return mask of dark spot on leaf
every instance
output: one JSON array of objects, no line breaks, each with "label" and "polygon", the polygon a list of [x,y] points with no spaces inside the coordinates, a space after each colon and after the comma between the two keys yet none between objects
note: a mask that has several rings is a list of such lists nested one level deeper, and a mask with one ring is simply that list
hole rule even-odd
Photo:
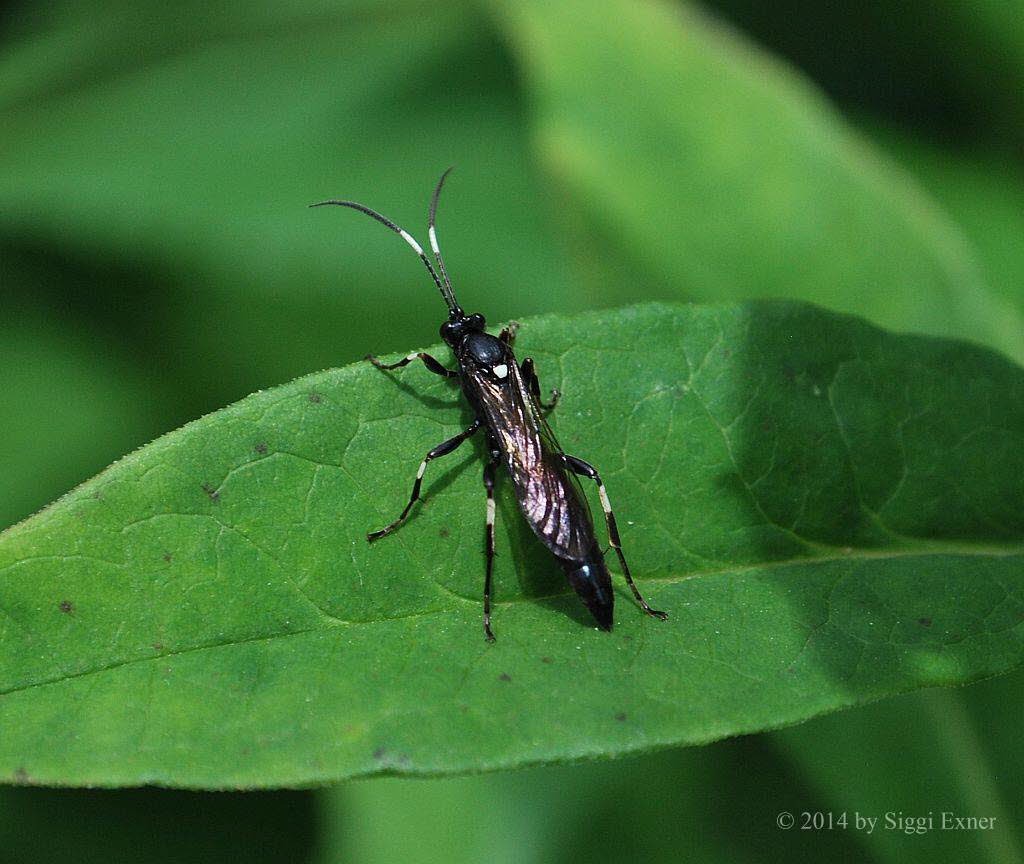
[{"label": "dark spot on leaf", "polygon": [[507,682],[509,682],[512,680],[510,675],[507,673],[501,673],[500,677],[499,675],[499,680]]},{"label": "dark spot on leaf", "polygon": [[311,403],[316,404],[321,404],[322,398],[319,394],[314,392],[309,394],[308,398]]},{"label": "dark spot on leaf", "polygon": [[373,751],[373,758],[376,760],[380,760],[384,758],[387,754],[387,749],[383,747],[379,747]]},{"label": "dark spot on leaf", "polygon": [[442,527],[439,532],[439,536],[442,538],[448,538],[450,535],[450,530],[446,527]]},{"label": "dark spot on leaf", "polygon": [[59,605],[60,611],[66,614],[71,614],[74,610],[73,604],[67,599],[61,601]]},{"label": "dark spot on leaf", "polygon": [[931,627],[933,622],[931,618],[927,617],[923,617],[918,619],[918,623],[922,626],[927,627]]},{"label": "dark spot on leaf", "polygon": [[404,765],[410,764],[411,758],[406,754],[401,754],[398,759],[399,764]]},{"label": "dark spot on leaf", "polygon": [[627,718],[626,714],[622,712],[615,714],[615,720],[619,722],[625,722]]},{"label": "dark spot on leaf", "polygon": [[211,501],[216,502],[219,500],[219,492],[215,489],[208,483],[204,483],[202,486],[203,491],[210,497]]},{"label": "dark spot on leaf", "polygon": [[728,348],[724,348],[722,354],[723,352],[723,356],[726,360],[730,358],[732,353],[731,349]]},{"label": "dark spot on leaf", "polygon": [[261,455],[266,454],[268,449],[266,443],[261,442],[254,445],[254,450]]},{"label": "dark spot on leaf", "polygon": [[13,776],[16,783],[23,784],[27,784],[30,780],[28,773],[24,767],[18,767],[15,771]]},{"label": "dark spot on leaf", "polygon": [[92,498],[96,500],[101,500],[101,494],[98,490],[92,494]]},{"label": "dark spot on leaf", "polygon": [[172,561],[172,557],[171,553],[167,552],[165,552],[162,557],[163,561],[169,563]]},{"label": "dark spot on leaf", "polygon": [[157,642],[152,645],[153,649],[158,652],[162,652],[164,649],[164,645],[161,643]]},{"label": "dark spot on leaf", "polygon": [[541,658],[541,662],[547,664],[549,664],[553,662],[552,658],[547,656]]}]

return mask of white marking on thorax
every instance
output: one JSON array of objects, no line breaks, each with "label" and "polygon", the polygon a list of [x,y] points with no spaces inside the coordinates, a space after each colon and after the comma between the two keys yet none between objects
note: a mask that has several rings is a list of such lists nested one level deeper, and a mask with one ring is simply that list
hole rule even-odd
[{"label": "white marking on thorax", "polygon": [[503,379],[508,375],[508,366],[505,364],[500,364],[493,367],[493,372],[496,377]]}]

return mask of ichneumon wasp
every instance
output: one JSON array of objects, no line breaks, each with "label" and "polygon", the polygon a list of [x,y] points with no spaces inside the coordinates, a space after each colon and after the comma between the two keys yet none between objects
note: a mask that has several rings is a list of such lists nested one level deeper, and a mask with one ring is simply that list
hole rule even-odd
[{"label": "ichneumon wasp", "polygon": [[392,364],[384,364],[371,355],[367,358],[380,370],[394,370],[419,359],[434,374],[458,380],[476,419],[462,432],[430,450],[419,465],[410,498],[398,518],[384,528],[367,534],[370,543],[392,532],[403,523],[420,495],[421,485],[428,463],[452,452],[475,433],[485,434],[487,457],[483,471],[483,484],[486,491],[486,564],[484,592],[484,631],[489,642],[495,640],[490,625],[491,580],[495,550],[494,538],[496,469],[503,464],[512,481],[519,507],[532,530],[556,558],[571,585],[603,630],[612,629],[614,597],[610,575],[596,537],[591,512],[576,475],[594,480],[597,486],[611,545],[615,550],[626,580],[643,611],[662,620],[667,614],[650,608],[634,583],[624,556],[615,519],[604,484],[595,468],[580,458],[564,453],[545,419],[544,412],[553,409],[560,393],[553,389],[551,404],[543,405],[533,359],[527,356],[519,365],[512,350],[518,325],[512,323],[496,337],[486,332],[484,317],[477,313],[467,315],[457,301],[439,249],[435,227],[437,203],[450,168],[440,177],[429,206],[428,238],[437,266],[436,271],[419,243],[406,231],[373,209],[352,201],[328,200],[310,206],[338,205],[365,213],[401,236],[419,256],[448,305],[449,315],[439,332],[454,354],[458,369],[449,369],[428,353],[415,352]]}]

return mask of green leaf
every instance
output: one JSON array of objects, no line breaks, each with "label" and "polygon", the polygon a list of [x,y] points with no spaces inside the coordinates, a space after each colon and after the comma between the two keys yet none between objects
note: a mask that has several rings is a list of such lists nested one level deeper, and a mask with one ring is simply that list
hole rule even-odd
[{"label": "green leaf", "polygon": [[[771,738],[797,772],[818,794],[819,807],[834,812],[858,813],[877,819],[875,830],[861,832],[863,843],[878,861],[927,862],[949,859],[980,862],[1019,862],[1023,856],[1015,826],[1019,824],[1021,805],[1017,780],[1021,760],[1019,741],[1001,729],[1009,706],[1020,706],[1024,676],[1018,671],[964,688],[923,691],[879,702],[855,711],[823,717],[805,725],[777,731]],[[942,813],[989,819],[989,830],[942,830]],[[886,813],[891,819],[906,818],[901,830],[886,824]],[[985,713],[986,701],[999,706],[997,711]]]},{"label": "green leaf", "polygon": [[565,2],[491,0],[490,5],[519,59],[534,111],[535,138],[543,163],[572,201],[564,209],[587,221],[587,264],[618,254],[620,297],[732,299],[784,295],[859,314],[885,326],[978,339],[1024,360],[1024,317],[983,282],[971,244],[905,174],[876,153],[811,86],[793,70],[690,6],[652,0],[596,0]]},{"label": "green leaf", "polygon": [[[825,716],[779,731],[613,761],[434,779],[387,778],[338,785],[326,792],[325,837],[320,862],[477,862],[483,859],[523,862],[656,862],[873,861],[932,862],[936,861],[1015,862],[1022,860],[1015,828],[1020,822],[1020,746],[1013,724],[1004,723],[1008,705],[1020,704],[1024,670],[960,688],[926,689]],[[778,829],[779,812],[847,814],[847,827],[813,831]],[[885,828],[885,812],[935,817],[935,831],[909,834]],[[939,831],[942,811],[995,818],[992,830]],[[874,831],[854,830],[855,813],[879,819]]]},{"label": "green leaf", "polygon": [[1024,118],[1020,94],[1024,81],[1024,21],[1014,6],[997,0],[963,3],[956,0],[911,0],[897,5],[880,0],[841,0],[806,15],[800,0],[768,5],[754,0],[711,0],[710,6],[777,54],[784,55],[847,108],[870,111],[906,129],[929,130],[944,142],[966,144],[986,137],[1006,143],[1020,140]]},{"label": "green leaf", "polygon": [[136,864],[200,864],[233,860],[264,864],[308,861],[316,844],[318,823],[313,792],[286,790],[229,794],[218,792],[187,792],[165,789],[65,789],[12,787],[0,788],[0,840],[3,844],[5,862],[32,862],[36,864],[57,864],[68,860],[70,849],[77,864],[106,864],[115,860]]},{"label": "green leaf", "polygon": [[[88,297],[116,296],[102,314],[124,321],[117,338],[147,357],[155,341],[163,348],[158,369],[195,401],[195,415],[311,369],[351,361],[381,347],[373,339],[374,300],[389,300],[390,334],[412,341],[425,314],[436,314],[437,298],[418,261],[380,226],[355,214],[307,210],[308,203],[330,197],[356,198],[386,213],[423,240],[430,193],[444,167],[457,165],[440,212],[441,241],[465,303],[502,317],[591,307],[596,295],[575,281],[547,217],[546,182],[532,162],[514,65],[483,14],[458,3],[373,2],[270,4],[263,10],[225,0],[186,6],[105,1],[103,12],[74,5],[53,29],[25,26],[0,62],[4,158],[0,162],[0,283],[10,252],[27,245],[39,257],[82,259],[94,265]],[[70,292],[58,272],[53,289]],[[148,299],[139,311],[123,300]]]},{"label": "green leaf", "polygon": [[699,861],[705,864],[758,864],[767,860],[804,861],[869,861],[860,833],[780,831],[776,821],[779,812],[815,809],[819,799],[770,745],[770,735],[737,737],[704,747],[679,748],[627,759],[435,779],[381,778],[373,781],[338,784],[324,793],[324,840],[318,864],[382,864],[411,859],[426,864],[474,864],[484,859],[522,864],[568,864],[577,860],[595,864],[620,864],[625,861],[662,862]]},{"label": "green leaf", "polygon": [[393,380],[365,364],[323,372],[253,396],[166,436],[130,456],[0,539],[0,777],[48,783],[135,784],[147,782],[200,787],[293,785],[382,772],[442,773],[610,755],[776,727],[836,708],[927,685],[962,682],[1010,668],[1024,657],[1024,372],[989,350],[927,337],[889,335],[857,320],[798,304],[757,303],[723,308],[651,306],[525,323],[518,348],[537,359],[543,383],[565,391],[554,420],[563,446],[599,466],[618,514],[625,547],[643,591],[672,616],[666,623],[645,618],[620,586],[614,633],[599,633],[516,512],[505,483],[500,503],[494,646],[484,643],[481,626],[483,497],[477,459],[468,449],[430,467],[424,504],[398,533],[370,547],[363,536],[398,513],[422,453],[469,422],[451,384],[411,365]]},{"label": "green leaf", "polygon": [[[7,296],[0,328],[0,425],[4,433],[4,447],[0,459],[3,495],[0,499],[0,525],[5,527],[33,513],[83,477],[95,472],[138,442],[152,437],[175,422],[159,380],[142,377],[123,354],[112,348],[111,339],[82,320],[72,325],[65,310],[50,302],[22,303]],[[43,288],[34,279],[25,279],[25,287]],[[18,278],[9,272],[5,288]]]},{"label": "green leaf", "polygon": [[1024,234],[1024,171],[1015,161],[996,151],[992,152],[980,148],[970,151],[936,144],[877,123],[864,122],[865,127],[877,142],[908,168],[955,219],[977,249],[989,283],[1019,310],[1024,308],[1024,251],[1020,239]]}]

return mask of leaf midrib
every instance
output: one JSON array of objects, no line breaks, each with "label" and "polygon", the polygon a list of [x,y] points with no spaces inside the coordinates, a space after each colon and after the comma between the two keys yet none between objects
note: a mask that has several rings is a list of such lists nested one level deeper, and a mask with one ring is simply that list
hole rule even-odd
[{"label": "leaf midrib", "polygon": [[[670,585],[695,579],[829,563],[868,560],[891,560],[940,556],[1005,558],[1024,554],[1024,546],[977,545],[935,546],[928,549],[854,549],[844,554],[771,560],[665,577],[654,577],[636,580],[640,583]],[[334,627],[358,627],[392,621],[422,618],[452,611],[450,606],[421,610],[404,615],[361,620],[343,619],[320,610],[326,625],[233,640],[196,645],[152,656],[132,658],[98,667],[21,685],[0,691],[0,698],[20,692],[99,674],[142,663],[164,661],[169,658],[204,651],[287,638],[326,631]],[[571,596],[570,590],[493,602],[498,607]],[[453,592],[449,595],[465,603],[480,604],[478,599],[464,597]]]}]

